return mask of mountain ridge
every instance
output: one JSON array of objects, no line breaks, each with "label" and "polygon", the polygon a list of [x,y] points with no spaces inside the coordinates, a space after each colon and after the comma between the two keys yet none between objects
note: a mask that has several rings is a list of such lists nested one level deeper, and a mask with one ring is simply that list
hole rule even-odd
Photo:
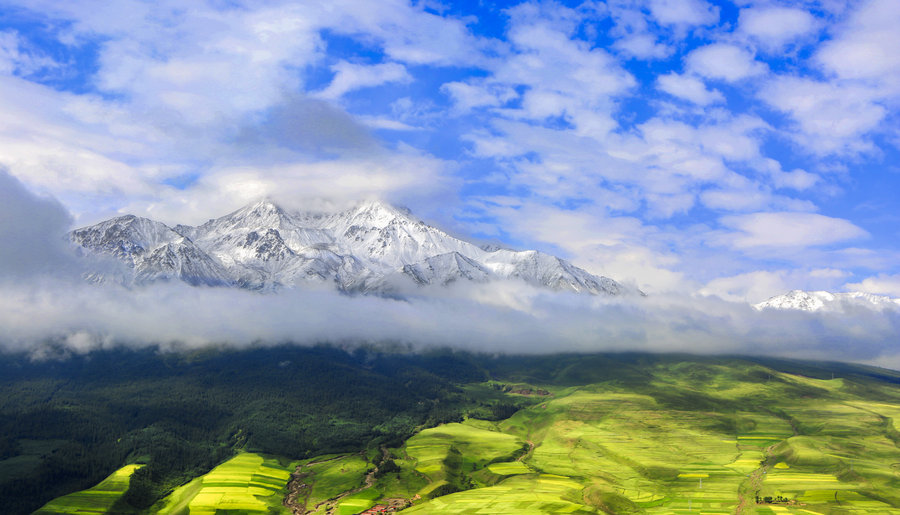
[{"label": "mountain ridge", "polygon": [[533,250],[518,251],[496,247],[482,247],[452,236],[417,218],[408,210],[375,200],[364,201],[342,211],[327,212],[286,210],[269,199],[261,199],[225,215],[196,226],[178,224],[172,227],[147,218],[125,215],[71,231],[70,239],[82,252],[113,257],[131,271],[130,281],[137,284],[178,280],[197,286],[228,286],[265,291],[330,283],[343,293],[393,294],[418,286],[436,285],[443,286],[458,282],[485,283],[500,280],[519,281],[547,289],[597,295],[618,295],[632,291],[611,278],[593,275],[561,258]]},{"label": "mountain ridge", "polygon": [[834,293],[835,292],[821,291],[792,290],[786,293],[772,297],[762,302],[753,305],[754,308],[760,311],[767,309],[790,310],[813,312],[844,312],[848,307],[855,306],[871,309],[900,308],[900,300],[887,296],[858,291]]}]

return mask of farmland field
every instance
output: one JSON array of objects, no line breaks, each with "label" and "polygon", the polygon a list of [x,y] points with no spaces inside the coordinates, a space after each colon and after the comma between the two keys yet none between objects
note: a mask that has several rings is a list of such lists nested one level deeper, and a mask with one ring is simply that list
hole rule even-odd
[{"label": "farmland field", "polygon": [[110,512],[116,502],[128,490],[130,477],[141,466],[132,464],[120,468],[99,484],[89,489],[71,494],[55,499],[34,513],[38,515],[63,514],[67,513],[90,514],[102,514]]},{"label": "farmland field", "polygon": [[243,513],[270,513],[287,512],[281,505],[285,493],[284,490],[290,476],[290,467],[281,465],[276,459],[267,459],[260,455],[252,453],[242,453],[215,468],[207,474],[197,478],[176,490],[161,502],[154,512],[162,514],[176,515],[189,513],[194,515],[213,514],[227,510]]},{"label": "farmland field", "polygon": [[891,418],[900,408],[900,392],[891,384],[866,392],[882,402],[865,401],[857,396],[858,387],[842,379],[817,379],[752,365],[663,363],[652,368],[642,385],[600,381],[574,387],[535,383],[533,387],[555,392],[500,422],[469,420],[422,431],[391,453],[406,458],[400,469],[419,473],[427,482],[409,513],[707,513],[886,513],[900,510],[899,482],[895,464],[900,462],[899,438]]},{"label": "farmland field", "polygon": [[[639,356],[553,357],[485,360],[485,381],[465,383],[443,393],[459,411],[444,411],[445,423],[423,425],[401,437],[383,430],[366,445],[287,459],[245,448],[202,475],[187,477],[177,488],[148,508],[125,506],[127,513],[201,514],[208,513],[289,513],[283,504],[292,472],[296,477],[288,502],[308,514],[352,515],[377,505],[407,506],[407,513],[644,513],[651,514],[900,513],[900,432],[896,429],[900,408],[900,378],[889,371],[727,358],[667,358]],[[37,447],[25,440],[23,460],[59,447],[57,440]],[[47,506],[68,506],[85,493],[111,490],[102,485],[58,499]],[[235,431],[232,440],[246,447],[244,432]],[[409,422],[389,418],[383,427]],[[128,485],[119,483],[116,500]]]}]

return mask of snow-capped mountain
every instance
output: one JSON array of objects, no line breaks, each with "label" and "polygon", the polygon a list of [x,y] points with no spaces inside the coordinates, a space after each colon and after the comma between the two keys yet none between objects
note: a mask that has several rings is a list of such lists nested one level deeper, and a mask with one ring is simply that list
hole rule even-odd
[{"label": "snow-capped mountain", "polygon": [[177,279],[196,285],[217,286],[231,284],[231,277],[223,267],[189,239],[161,223],[131,215],[111,219],[89,227],[73,231],[70,235],[73,242],[88,250],[116,258],[133,270],[133,280],[138,283]]},{"label": "snow-capped mountain", "polygon": [[135,283],[177,279],[196,285],[224,285],[266,290],[315,284],[334,284],[340,291],[390,293],[417,285],[447,285],[456,281],[487,282],[502,279],[523,281],[534,286],[582,293],[615,295],[626,292],[626,288],[610,278],[593,275],[562,259],[533,250],[520,251],[491,247],[482,248],[452,236],[415,218],[410,212],[378,201],[365,202],[345,211],[334,213],[290,212],[267,200],[263,200],[198,226],[177,225],[173,228],[151,220],[130,215],[119,217],[73,231],[70,237],[84,252],[113,257],[130,269]]},{"label": "snow-capped mountain", "polygon": [[825,291],[813,291],[793,290],[787,293],[773,297],[763,302],[753,305],[757,310],[770,309],[798,310],[810,312],[824,311],[835,312],[845,311],[849,307],[857,306],[873,309],[900,308],[900,299],[894,299],[886,296],[860,292],[833,293]]}]

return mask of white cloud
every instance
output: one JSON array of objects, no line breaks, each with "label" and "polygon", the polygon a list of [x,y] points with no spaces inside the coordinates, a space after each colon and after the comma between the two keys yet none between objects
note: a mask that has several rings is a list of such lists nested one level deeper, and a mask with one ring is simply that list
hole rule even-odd
[{"label": "white cloud", "polygon": [[167,162],[163,152],[172,149],[170,137],[152,127],[142,126],[117,105],[59,92],[15,77],[0,77],[0,117],[6,121],[0,128],[0,164],[7,166],[12,174],[33,187],[55,194],[71,207],[81,210],[100,197],[122,195],[149,195],[154,189],[154,180],[159,177],[152,168],[144,169],[133,163],[152,156],[158,166]]},{"label": "white cloud", "polygon": [[831,29],[832,37],[817,49],[812,62],[820,67],[821,76],[816,78],[786,75],[776,77],[761,89],[760,98],[774,107],[788,114],[796,124],[791,136],[809,151],[818,155],[853,155],[876,151],[872,136],[880,132],[894,132],[894,128],[885,123],[900,104],[900,55],[895,51],[900,45],[900,34],[896,29],[900,21],[900,4],[890,0],[869,0],[854,5],[846,20]]},{"label": "white cloud", "polygon": [[17,31],[12,30],[0,31],[0,75],[13,75],[28,76],[43,70],[55,68],[59,65],[52,59],[31,48],[27,48],[27,44],[20,36]]},{"label": "white cloud", "polygon": [[[865,360],[878,363],[894,354],[900,322],[894,311],[865,310],[843,315],[756,311],[743,302],[727,302],[711,297],[692,298],[684,295],[657,295],[646,298],[608,299],[541,292],[518,287],[477,300],[478,291],[465,291],[407,302],[374,297],[349,297],[326,291],[289,290],[275,296],[221,288],[195,288],[178,284],[164,284],[132,290],[71,284],[53,286],[43,283],[23,288],[0,283],[0,329],[4,333],[1,350],[23,352],[39,357],[54,347],[57,352],[81,353],[102,348],[159,346],[165,349],[194,349],[212,345],[232,347],[289,342],[297,345],[378,343],[407,344],[416,350],[445,346],[481,352],[527,353],[616,351],[655,352],[690,351],[700,353],[769,355],[809,359]],[[342,314],[336,324],[334,313]]]},{"label": "white cloud", "polygon": [[785,271],[754,271],[727,277],[716,278],[708,283],[697,292],[702,295],[714,295],[726,301],[756,303],[767,299],[792,289],[785,280]]},{"label": "white cloud", "polygon": [[[502,180],[514,188],[526,188],[537,197],[560,203],[570,199],[587,199],[615,210],[630,212],[646,206],[649,217],[664,218],[692,209],[701,193],[710,186],[724,187],[742,201],[754,199],[753,208],[808,209],[806,205],[773,195],[757,183],[734,171],[730,166],[730,162],[754,164],[760,159],[760,145],[768,126],[757,117],[741,116],[695,127],[684,122],[655,118],[639,125],[633,133],[600,137],[580,137],[575,130],[559,130],[513,122],[494,122],[494,131],[481,131],[470,134],[476,156],[492,158],[509,165]],[[716,205],[728,210],[747,210],[750,206],[737,207],[734,203],[722,202]]]},{"label": "white cloud", "polygon": [[658,59],[666,57],[672,53],[674,49],[660,40],[659,35],[654,32],[647,14],[642,10],[640,5],[627,2],[609,2],[607,6],[610,15],[615,22],[609,34],[616,38],[613,47],[626,55],[642,59]]},{"label": "white cloud", "polygon": [[672,53],[672,49],[668,46],[659,42],[655,36],[649,33],[628,35],[616,40],[613,46],[627,55],[642,59],[660,59],[666,57]]},{"label": "white cloud", "polygon": [[486,84],[482,81],[463,82],[455,81],[446,83],[441,86],[441,92],[451,97],[456,111],[463,112],[482,107],[498,107],[518,96],[516,92],[509,86],[498,84]]},{"label": "white cloud", "polygon": [[797,124],[792,137],[811,152],[821,155],[838,154],[854,154],[870,150],[873,146],[866,136],[881,125],[888,113],[884,106],[877,102],[878,92],[868,85],[837,82],[826,82],[796,77],[782,76],[773,79],[763,86],[759,93],[760,98],[774,107],[789,114]]},{"label": "white cloud", "polygon": [[719,9],[711,5],[704,0],[650,0],[649,9],[655,19],[662,25],[685,25],[689,26],[713,24],[719,20]]},{"label": "white cloud", "polygon": [[371,65],[352,64],[346,61],[341,61],[331,67],[335,75],[330,84],[324,89],[315,95],[321,98],[328,99],[336,99],[348,92],[363,88],[377,86],[388,83],[396,82],[407,83],[413,79],[404,66],[397,63],[386,63]]},{"label": "white cloud", "polygon": [[806,190],[820,182],[821,177],[817,175],[801,169],[796,169],[789,172],[785,172],[778,161],[770,158],[763,158],[760,167],[764,172],[769,174],[775,187],[780,188],[794,189],[800,191]]},{"label": "white cloud", "polygon": [[812,213],[794,212],[762,212],[743,215],[731,215],[720,218],[720,222],[735,232],[724,235],[721,240],[735,249],[766,248],[776,250],[780,248],[800,248],[827,245],[866,237],[868,233],[847,220]]},{"label": "white cloud", "polygon": [[[129,289],[91,285],[60,273],[73,258],[55,256],[63,262],[37,271],[44,279],[21,281],[21,275],[0,278],[0,349],[41,355],[50,346],[77,353],[114,346],[196,348],[213,344],[238,347],[293,342],[300,345],[327,342],[339,344],[398,342],[420,349],[435,346],[452,346],[484,352],[637,351],[666,352],[690,347],[693,352],[762,354],[823,359],[865,360],[875,362],[894,356],[900,323],[898,312],[869,310],[840,315],[755,311],[743,302],[665,294],[611,298],[555,293],[518,284],[462,285],[454,289],[426,291],[408,302],[376,297],[350,297],[328,290],[290,290],[271,295],[229,288],[196,288],[181,284],[163,284]],[[609,261],[615,266],[645,267],[678,283],[681,277],[665,265],[679,263],[673,253],[627,244],[631,241],[645,242],[664,235],[636,219],[578,212],[541,206],[514,213],[521,202],[510,198],[496,214],[518,222],[520,229],[577,249],[582,245],[618,258]],[[0,189],[0,241],[15,241],[23,250],[59,244],[52,233],[67,221],[58,203],[37,199],[16,183],[0,177],[4,187]],[[779,271],[723,278],[709,283],[708,289],[736,298],[756,294],[754,283],[776,285]],[[266,193],[264,180],[238,171],[221,186]],[[15,253],[3,248],[0,260],[21,261]],[[332,171],[322,169],[323,180]],[[23,220],[25,225],[3,223]],[[420,169],[422,162],[408,167]]]},{"label": "white cloud", "polygon": [[788,44],[815,31],[818,24],[813,15],[803,9],[784,7],[766,6],[741,9],[739,17],[739,31],[751,37],[756,45],[767,52],[778,52]]},{"label": "white cloud", "polygon": [[755,60],[752,54],[738,47],[723,43],[715,43],[693,50],[686,58],[686,65],[687,69],[706,78],[722,80],[729,82],[734,82],[766,73],[767,69],[766,65]]},{"label": "white cloud", "polygon": [[638,218],[626,216],[612,216],[606,211],[610,206],[607,200],[613,195],[610,191],[608,196],[597,198],[596,204],[577,209],[564,209],[542,203],[538,200],[526,201],[508,197],[489,197],[470,206],[497,223],[507,233],[530,246],[540,248],[552,254],[560,249],[573,263],[595,274],[604,275],[629,284],[633,284],[649,293],[690,290],[685,277],[674,269],[680,263],[674,254],[664,249],[665,245],[653,243],[658,231],[651,226],[644,225]]},{"label": "white cloud", "polygon": [[[238,7],[197,5],[185,11],[181,2],[114,2],[100,10],[83,4],[36,1],[21,5],[43,16],[72,22],[60,38],[77,45],[99,40],[96,71],[90,81],[102,94],[68,94],[15,77],[0,76],[0,117],[7,121],[0,129],[0,163],[32,188],[55,194],[79,217],[96,218],[128,207],[144,211],[169,205],[183,212],[182,202],[198,207],[202,200],[214,201],[206,212],[241,201],[245,196],[233,190],[213,187],[238,168],[255,169],[269,186],[281,169],[291,181],[290,191],[301,191],[302,173],[309,172],[312,191],[320,191],[326,168],[335,185],[345,185],[348,193],[394,197],[414,175],[406,165],[416,162],[419,178],[447,187],[435,159],[414,157],[404,149],[388,151],[345,111],[325,102],[311,100],[304,94],[303,69],[320,64],[327,48],[320,32],[327,29],[358,38],[363,44],[386,52],[385,62],[363,67],[342,61],[334,66],[335,78],[322,94],[335,98],[354,89],[410,79],[403,62],[434,64],[478,61],[482,44],[468,33],[462,21],[437,16],[401,0],[373,4],[348,0],[327,5],[282,3]],[[370,126],[408,131],[409,125],[381,116],[364,118]],[[16,50],[19,68],[23,58],[21,40],[10,33],[1,37],[4,50]],[[185,190],[168,187],[165,181],[188,177]],[[360,162],[371,168],[373,181],[366,181]],[[319,169],[309,163],[325,155]],[[391,166],[396,166],[396,181],[389,178]]]},{"label": "white cloud", "polygon": [[433,212],[435,204],[448,205],[447,196],[453,193],[456,185],[447,173],[448,163],[410,150],[409,153],[383,153],[355,158],[348,157],[310,162],[291,162],[268,165],[222,167],[200,178],[187,196],[182,190],[171,188],[161,191],[151,200],[137,199],[121,207],[121,211],[150,217],[167,223],[200,223],[212,216],[219,216],[262,197],[269,197],[288,207],[303,207],[309,203],[326,201],[346,204],[373,197],[404,204],[425,216]]},{"label": "white cloud", "polygon": [[713,209],[729,211],[746,211],[762,209],[771,205],[773,199],[770,193],[759,190],[755,190],[750,185],[743,189],[738,188],[730,189],[712,189],[704,191],[700,196],[704,205]]},{"label": "white cloud", "polygon": [[829,268],[821,268],[809,271],[809,276],[813,278],[840,279],[849,276],[848,272],[839,269]]},{"label": "white cloud", "polygon": [[714,103],[725,102],[725,97],[717,90],[709,90],[703,82],[698,78],[686,75],[680,75],[676,73],[669,74],[660,76],[657,80],[657,88],[673,96],[687,100],[701,106],[705,106]]},{"label": "white cloud", "polygon": [[872,277],[868,277],[857,283],[849,283],[845,285],[846,290],[856,291],[900,297],[900,274],[893,275],[889,274],[879,274]]},{"label": "white cloud", "polygon": [[361,123],[371,128],[375,129],[397,131],[417,131],[421,129],[420,127],[416,127],[393,119],[384,117],[362,116],[357,116],[356,119]]},{"label": "white cloud", "polygon": [[827,69],[842,79],[852,79],[873,81],[887,90],[885,94],[897,95],[900,91],[900,54],[896,50],[900,45],[900,33],[897,29],[900,24],[900,3],[893,0],[870,0],[863,3],[858,10],[851,15],[849,21],[838,29],[833,39],[824,43],[814,58]]},{"label": "white cloud", "polygon": [[506,88],[523,88],[520,108],[503,110],[500,114],[513,118],[541,121],[555,117],[562,117],[572,124],[580,134],[604,134],[614,129],[616,124],[610,115],[615,106],[613,99],[626,92],[636,84],[634,78],[605,50],[591,47],[588,42],[572,38],[576,13],[561,7],[552,11],[549,20],[531,4],[523,4],[512,10],[508,39],[512,47],[511,54],[495,62],[486,83]]},{"label": "white cloud", "polygon": [[833,268],[807,268],[802,265],[792,269],[758,270],[713,279],[705,284],[697,293],[704,295],[714,295],[731,302],[738,302],[757,303],[787,292],[796,289],[819,291],[840,291],[844,289],[841,283],[849,274],[845,271]]}]

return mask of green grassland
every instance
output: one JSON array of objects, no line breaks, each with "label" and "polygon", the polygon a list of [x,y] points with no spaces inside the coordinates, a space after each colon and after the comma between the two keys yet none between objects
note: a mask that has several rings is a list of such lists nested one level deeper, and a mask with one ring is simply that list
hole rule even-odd
[{"label": "green grassland", "polygon": [[[537,382],[534,377],[516,377],[516,385],[527,383],[553,394],[531,400],[530,405],[501,422],[470,420],[423,430],[392,452],[407,459],[400,465],[401,473],[415,472],[427,482],[409,513],[816,513],[900,513],[900,438],[893,420],[900,412],[900,391],[894,384],[842,378],[828,379],[788,373],[746,361],[721,359],[707,362],[665,362],[627,366],[608,380],[579,363],[569,363],[547,382]],[[487,391],[493,383],[483,383],[469,388]],[[572,377],[591,382],[573,387]],[[370,494],[370,503],[383,500]]]},{"label": "green grassland", "polygon": [[171,515],[191,514],[196,515],[212,515],[223,512],[244,513],[290,513],[282,505],[286,485],[290,477],[290,464],[283,465],[276,459],[264,457],[254,453],[242,453],[177,489],[159,503],[152,511],[156,513]]},{"label": "green grassland", "polygon": [[434,513],[457,514],[475,513],[488,514],[523,514],[566,513],[577,514],[594,513],[595,511],[569,499],[578,499],[583,485],[564,476],[543,475],[515,476],[496,485],[455,493],[436,498],[413,507],[403,513]]},{"label": "green grassland", "polygon": [[[371,468],[370,463],[362,456],[358,454],[346,456],[317,458],[309,461],[302,469],[308,476],[306,481],[312,485],[306,504],[307,509],[313,513],[326,513],[333,503],[327,502],[346,492],[361,488],[364,484],[365,477]],[[348,499],[341,499],[349,506],[361,506],[360,512],[369,506],[370,500],[364,495]]]},{"label": "green grassland", "polygon": [[351,515],[378,504],[412,503],[405,513],[533,513],[764,514],[775,513],[900,513],[900,375],[863,367],[743,359],[622,355],[517,358],[484,358],[482,371],[490,380],[461,384],[441,395],[463,408],[451,423],[421,425],[411,437],[392,438],[381,429],[365,448],[290,462],[246,451],[180,487],[144,513],[288,513],[282,503],[291,471],[303,484],[295,501],[309,513]]},{"label": "green grassland", "polygon": [[510,460],[523,450],[524,442],[515,436],[495,429],[486,429],[483,424],[473,423],[452,423],[424,430],[408,440],[404,448],[405,454],[416,462],[415,470],[424,475],[433,482],[452,479],[459,475],[482,469],[491,462]]},{"label": "green grassland", "polygon": [[113,506],[125,493],[128,489],[131,476],[141,465],[125,465],[95,486],[89,489],[77,492],[55,499],[36,511],[34,515],[67,514],[101,514],[108,513],[112,510]]}]

